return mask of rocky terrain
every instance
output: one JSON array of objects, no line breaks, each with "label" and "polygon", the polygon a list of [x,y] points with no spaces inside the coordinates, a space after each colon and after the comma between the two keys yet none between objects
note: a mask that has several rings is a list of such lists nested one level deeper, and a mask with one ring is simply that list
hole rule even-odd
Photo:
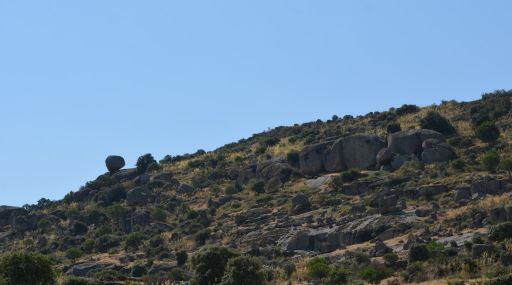
[{"label": "rocky terrain", "polygon": [[[510,133],[512,126],[512,91],[495,91],[474,102],[448,102],[421,108],[409,105],[355,117],[347,116],[286,127],[279,127],[224,146],[214,151],[165,157],[157,162],[150,153],[140,157],[135,167],[126,169],[123,157],[110,155],[106,160],[107,172],[56,202],[42,198],[37,204],[20,207],[0,206],[0,252],[6,256],[18,251],[42,254],[50,258],[57,282],[64,284],[169,284],[176,282],[199,284],[359,284],[372,283],[402,284],[442,279],[451,284],[512,284],[512,213],[510,172],[512,168]],[[221,265],[218,279],[206,277],[205,265],[214,252],[224,249],[234,256],[254,257],[252,271],[236,262]],[[251,276],[250,281],[237,281],[236,276]]]}]

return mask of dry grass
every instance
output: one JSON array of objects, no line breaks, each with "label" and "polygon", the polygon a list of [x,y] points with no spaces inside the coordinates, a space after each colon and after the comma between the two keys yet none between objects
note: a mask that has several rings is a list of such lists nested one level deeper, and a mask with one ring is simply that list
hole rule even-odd
[{"label": "dry grass", "polygon": [[512,202],[509,194],[503,194],[499,196],[491,196],[487,197],[480,201],[476,204],[472,205],[468,205],[453,209],[448,210],[446,213],[446,219],[454,219],[468,212],[472,208],[479,208],[488,211],[497,206],[504,205],[508,205]]}]

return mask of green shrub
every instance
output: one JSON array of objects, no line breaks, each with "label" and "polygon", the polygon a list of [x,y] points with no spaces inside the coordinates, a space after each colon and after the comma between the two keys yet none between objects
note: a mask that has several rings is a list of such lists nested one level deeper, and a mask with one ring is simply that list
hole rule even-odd
[{"label": "green shrub", "polygon": [[454,169],[459,170],[463,170],[465,166],[466,165],[464,160],[462,158],[458,158],[450,162],[450,166]]},{"label": "green shrub", "polygon": [[485,142],[491,143],[496,141],[499,137],[500,136],[500,132],[496,125],[495,126],[494,122],[486,121],[479,125],[475,132],[475,136],[481,140]]},{"label": "green shrub", "polygon": [[237,193],[238,193],[238,191],[234,184],[231,184],[227,186],[224,191],[226,195],[233,195]]},{"label": "green shrub", "polygon": [[15,253],[4,256],[0,259],[0,276],[10,285],[26,285],[30,284],[39,285],[53,285],[55,281],[54,277],[54,273],[52,269],[50,260],[47,257],[37,254],[18,252],[20,253]]},{"label": "green shrub", "polygon": [[106,252],[112,248],[120,245],[120,238],[114,235],[108,234],[107,235],[103,235],[98,238],[95,243],[95,247],[97,252]]},{"label": "green shrub", "polygon": [[393,272],[392,270],[388,268],[383,265],[377,264],[370,264],[370,265],[366,267],[362,270],[360,274],[362,279],[372,284],[376,285],[380,284],[381,281],[391,276],[392,276]]},{"label": "green shrub", "polygon": [[386,253],[383,257],[384,260],[386,264],[390,266],[394,266],[399,259],[398,255],[396,253],[392,252],[388,253]]},{"label": "green shrub", "polygon": [[511,111],[512,105],[510,99],[511,95],[511,91],[498,90],[491,93],[487,93],[482,95],[482,100],[472,107],[470,111],[471,117],[472,122],[478,125],[485,121],[496,120]]},{"label": "green shrub", "polygon": [[100,270],[95,270],[91,271],[88,275],[92,278],[97,279],[100,281],[124,281],[128,278],[125,276],[118,272],[114,270],[110,269],[98,269]]},{"label": "green shrub", "polygon": [[262,180],[255,179],[251,179],[250,183],[249,181],[249,186],[250,190],[256,193],[260,194],[265,192],[265,182]]},{"label": "green shrub", "polygon": [[204,245],[207,239],[208,240],[210,237],[210,233],[208,229],[203,229],[196,233],[195,237],[195,241],[200,245]]},{"label": "green shrub", "polygon": [[178,266],[182,266],[187,263],[188,256],[187,252],[185,250],[181,250],[176,252],[176,258],[177,264]]},{"label": "green shrub", "polygon": [[51,228],[52,223],[51,222],[51,221],[45,218],[42,218],[42,219],[38,221],[37,226],[40,230],[44,231],[44,232]]},{"label": "green shrub", "polygon": [[63,284],[64,285],[101,285],[102,283],[96,280],[86,278],[78,277],[67,277]]},{"label": "green shrub", "polygon": [[263,273],[261,269],[261,263],[258,259],[254,257],[244,256],[241,256],[230,259],[227,264],[225,273],[221,283],[223,285],[237,285],[241,284],[248,285],[260,285],[264,284],[264,277]]},{"label": "green shrub", "polygon": [[156,161],[152,155],[148,153],[139,157],[136,164],[137,172],[140,174],[147,172],[150,165],[154,164],[158,165]]},{"label": "green shrub", "polygon": [[67,249],[65,253],[66,258],[70,259],[73,263],[74,263],[76,259],[80,258],[83,254],[82,250],[80,248],[76,247],[72,247],[68,249]]},{"label": "green shrub", "polygon": [[445,135],[450,135],[455,133],[455,129],[447,119],[437,112],[433,111],[429,111],[425,117],[420,120],[420,124],[421,128],[434,130],[441,133]]},{"label": "green shrub", "polygon": [[418,106],[409,104],[405,104],[395,110],[395,113],[399,116],[403,116],[403,115],[415,113],[419,111],[420,109]]},{"label": "green shrub", "polygon": [[495,172],[500,162],[500,158],[497,152],[493,151],[489,151],[481,158],[481,162],[484,169],[490,172]]},{"label": "green shrub", "polygon": [[489,231],[489,239],[495,241],[502,241],[506,239],[512,239],[512,222],[506,222],[495,225],[491,226],[491,227]]},{"label": "green shrub", "polygon": [[93,252],[95,244],[94,240],[90,239],[87,239],[82,243],[81,248],[83,251],[84,252],[89,254]]},{"label": "green shrub", "polygon": [[151,218],[156,221],[159,222],[165,222],[167,218],[167,213],[165,210],[158,208],[156,208],[152,210],[151,214]]},{"label": "green shrub", "polygon": [[144,236],[143,234],[138,232],[133,232],[135,233],[131,233],[126,237],[125,242],[125,248],[128,249],[132,249],[136,250],[142,245],[144,240]]},{"label": "green shrub", "polygon": [[507,274],[485,281],[484,285],[512,285],[512,274]]},{"label": "green shrub", "polygon": [[413,244],[409,250],[409,262],[424,261],[428,260],[430,257],[430,253],[426,244]]},{"label": "green shrub", "polygon": [[334,285],[345,284],[348,282],[348,277],[350,274],[350,272],[344,269],[338,268],[336,269],[331,269],[327,277],[326,284],[330,285]]},{"label": "green shrub", "polygon": [[307,264],[307,271],[309,276],[314,279],[321,279],[327,277],[330,271],[329,264],[327,260],[327,259],[320,257],[315,257],[311,259],[310,259]]},{"label": "green shrub", "polygon": [[500,169],[507,172],[509,177],[510,178],[511,178],[512,166],[512,158],[508,157],[506,158],[501,159],[499,164],[498,167]]},{"label": "green shrub", "polygon": [[387,125],[386,129],[388,134],[396,133],[397,132],[401,131],[401,127],[399,123],[393,122],[395,123],[391,123]]},{"label": "green shrub", "polygon": [[131,271],[131,276],[134,277],[141,277],[147,274],[147,270],[145,266],[141,264],[138,264],[134,265]]},{"label": "green shrub", "polygon": [[208,247],[202,249],[192,257],[192,267],[194,271],[194,283],[198,285],[207,285],[218,284],[222,279],[229,259],[236,257],[238,254],[230,249],[221,247]]}]

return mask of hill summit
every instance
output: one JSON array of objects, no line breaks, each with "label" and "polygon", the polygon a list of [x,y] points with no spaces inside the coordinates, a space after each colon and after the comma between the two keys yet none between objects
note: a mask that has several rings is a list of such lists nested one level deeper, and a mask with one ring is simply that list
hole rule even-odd
[{"label": "hill summit", "polygon": [[[115,154],[105,159],[107,172],[56,202],[42,198],[37,204],[20,207],[0,206],[0,272],[0,284],[20,284],[9,268],[21,268],[24,261],[40,266],[48,258],[52,277],[37,284],[170,284],[177,281],[186,284],[336,284],[378,284],[387,277],[390,285],[431,280],[450,280],[464,285],[464,280],[483,278],[485,284],[510,284],[512,277],[512,211],[511,192],[512,150],[510,146],[512,91],[502,91],[484,94],[480,100],[469,102],[448,101],[422,108],[409,105],[355,117],[349,115],[292,126],[279,127],[224,146],[214,151],[173,156],[168,155],[158,161],[150,154],[141,155],[133,168],[125,168],[124,158]],[[20,275],[30,279],[37,272],[33,270]]]}]

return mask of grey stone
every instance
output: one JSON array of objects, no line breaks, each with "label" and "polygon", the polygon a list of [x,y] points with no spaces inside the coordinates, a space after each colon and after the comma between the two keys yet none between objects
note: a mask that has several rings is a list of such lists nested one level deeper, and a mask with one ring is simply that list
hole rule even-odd
[{"label": "grey stone", "polygon": [[415,212],[416,216],[421,217],[425,217],[429,216],[432,212],[432,210],[428,208],[419,208],[415,210]]},{"label": "grey stone", "polygon": [[109,172],[114,173],[118,171],[123,167],[125,166],[125,161],[123,157],[115,155],[111,155],[107,157],[105,162],[106,164],[106,166],[109,171]]},{"label": "grey stone", "polygon": [[430,139],[436,139],[444,142],[445,140],[444,136],[436,131],[423,129],[418,129],[416,130],[409,130],[397,132],[392,134],[388,135],[388,148],[395,152],[395,153],[408,155],[409,154],[420,154],[422,150],[422,145],[425,140]]},{"label": "grey stone", "polygon": [[488,219],[489,222],[495,224],[507,221],[508,216],[507,213],[507,212],[504,206],[499,206],[491,209],[490,212]]},{"label": "grey stone", "polygon": [[454,197],[454,201],[458,203],[459,203],[462,201],[466,201],[470,199],[471,199],[472,196],[470,186],[466,184],[461,184],[463,185],[459,185],[455,190]]},{"label": "grey stone", "polygon": [[347,168],[364,169],[368,169],[376,165],[376,159],[377,153],[386,145],[381,139],[376,136],[370,135],[354,135],[342,139],[343,148],[343,159],[345,164]]},{"label": "grey stone", "polygon": [[491,177],[484,177],[484,178],[471,184],[471,193],[473,194],[484,195],[488,194],[490,195],[494,195],[501,194],[502,190],[502,182]]},{"label": "grey stone", "polygon": [[147,204],[151,196],[151,191],[145,186],[141,186],[133,189],[127,192],[126,202],[128,206],[141,206]]},{"label": "grey stone", "polygon": [[280,178],[278,177],[272,177],[265,185],[265,192],[268,193],[274,193],[278,191],[282,186],[283,184]]},{"label": "grey stone", "polygon": [[376,160],[379,165],[385,165],[390,164],[394,156],[394,153],[388,148],[383,148],[377,153]]},{"label": "grey stone", "polygon": [[311,206],[308,196],[303,193],[297,193],[292,199],[292,208],[291,210],[293,214],[298,214],[309,211]]},{"label": "grey stone", "polygon": [[309,146],[303,149],[299,154],[299,158],[300,170],[302,174],[307,175],[315,175],[321,173],[325,171],[323,160],[324,160],[324,154],[330,146],[332,142],[324,142]]},{"label": "grey stone", "polygon": [[399,198],[395,195],[391,195],[381,198],[379,201],[379,213],[382,214],[386,214],[396,212],[398,211],[397,205],[398,199]]},{"label": "grey stone", "polygon": [[80,277],[84,277],[91,271],[102,267],[101,265],[95,262],[88,262],[84,263],[78,264],[72,266],[65,274]]},{"label": "grey stone", "polygon": [[16,217],[18,216],[22,216],[28,214],[28,212],[24,209],[19,207],[7,206],[0,206],[0,227],[2,227],[11,224]]}]

